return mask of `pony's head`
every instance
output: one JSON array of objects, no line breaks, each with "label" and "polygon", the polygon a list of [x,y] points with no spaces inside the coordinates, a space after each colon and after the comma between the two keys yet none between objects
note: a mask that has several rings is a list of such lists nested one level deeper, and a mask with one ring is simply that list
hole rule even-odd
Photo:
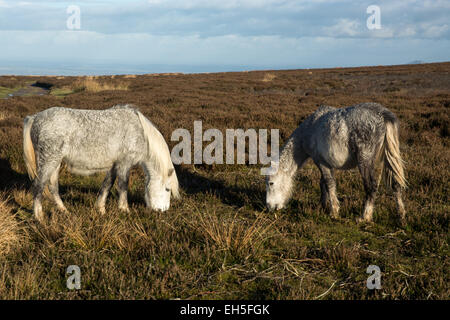
[{"label": "pony's head", "polygon": [[147,183],[145,195],[145,199],[147,206],[155,210],[164,211],[168,210],[170,206],[171,193],[175,198],[179,198],[178,182],[176,174],[174,168],[170,168],[166,176],[156,173],[151,174],[151,178]]},{"label": "pony's head", "polygon": [[171,193],[176,198],[180,198],[178,181],[175,170],[172,163],[169,149],[162,135],[150,121],[144,117],[142,113],[137,112],[147,141],[147,158],[145,162],[146,163],[148,179],[146,187],[145,200],[148,207],[156,210],[167,211],[170,205],[170,199]]},{"label": "pony's head", "polygon": [[279,164],[276,162],[271,162],[271,166],[269,169],[269,173],[266,178],[266,203],[267,207],[271,210],[279,210],[285,207],[291,195],[293,180],[292,176],[286,171],[279,168]]}]

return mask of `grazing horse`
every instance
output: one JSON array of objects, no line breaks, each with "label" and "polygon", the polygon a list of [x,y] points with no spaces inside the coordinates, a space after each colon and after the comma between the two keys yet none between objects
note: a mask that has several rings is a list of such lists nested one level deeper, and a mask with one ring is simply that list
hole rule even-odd
[{"label": "grazing horse", "polygon": [[108,194],[117,177],[118,178],[119,208],[128,212],[127,192],[130,168],[138,164],[142,167],[146,175],[145,201],[147,206],[157,210],[166,211],[170,205],[170,195],[179,198],[178,182],[168,147],[162,135],[144,115],[131,105],[117,105],[107,110],[84,110],[54,107],[25,118],[23,136],[24,159],[30,179],[34,179],[32,185],[34,214],[38,221],[43,221],[42,203],[42,194],[47,184],[50,193],[58,208],[63,211],[67,211],[59,195],[58,188],[58,175],[63,160],[67,165],[69,171],[76,174],[88,175],[100,172],[107,172],[95,205],[101,213],[105,213],[105,205]]},{"label": "grazing horse", "polygon": [[385,180],[394,190],[402,224],[405,218],[405,211],[401,196],[401,189],[406,187],[403,164],[399,148],[398,119],[392,112],[379,104],[373,103],[364,103],[340,109],[327,106],[320,106],[315,113],[304,120],[288,139],[281,151],[279,162],[272,163],[271,168],[272,174],[266,178],[266,202],[269,209],[280,209],[284,207],[291,196],[295,174],[310,157],[321,171],[321,201],[323,208],[330,209],[332,218],[338,218],[339,204],[336,194],[336,185],[334,175],[334,169],[348,170],[357,167],[362,177],[366,195],[364,210],[362,217],[357,220],[371,222],[373,213],[374,202],[380,178],[376,176],[376,165],[381,164]]}]

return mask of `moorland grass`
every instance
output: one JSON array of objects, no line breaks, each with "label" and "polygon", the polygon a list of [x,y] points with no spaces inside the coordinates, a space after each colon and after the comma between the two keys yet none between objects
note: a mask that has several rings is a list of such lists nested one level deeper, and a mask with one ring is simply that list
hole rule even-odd
[{"label": "moorland grass", "polygon": [[[7,299],[356,299],[448,299],[449,241],[449,149],[450,63],[405,66],[183,75],[104,76],[94,78],[99,88],[119,88],[126,81],[128,90],[63,90],[77,87],[85,78],[71,77],[45,77],[45,81],[54,85],[56,96],[18,97],[0,101],[0,298]],[[361,179],[357,170],[337,172],[337,189],[341,207],[341,219],[334,221],[320,207],[319,172],[311,162],[298,174],[294,196],[285,210],[269,213],[264,207],[264,178],[260,175],[258,165],[182,165],[176,167],[182,190],[182,200],[175,201],[167,212],[154,212],[145,208],[143,197],[144,184],[142,169],[132,170],[129,189],[130,213],[122,213],[117,208],[118,195],[114,188],[108,199],[105,216],[96,211],[93,207],[104,175],[82,177],[69,174],[63,167],[60,179],[60,193],[71,214],[59,213],[48,200],[44,200],[45,211],[51,216],[45,225],[39,225],[33,220],[30,187],[22,159],[22,119],[26,116],[56,105],[76,108],[103,109],[118,103],[134,103],[154,122],[172,147],[176,143],[169,141],[171,132],[177,128],[193,129],[193,120],[203,120],[203,129],[250,128],[279,128],[281,141],[285,140],[301,121],[322,103],[340,107],[367,101],[380,102],[397,114],[400,120],[400,140],[409,186],[404,195],[408,221],[404,228],[398,225],[394,200],[390,191],[381,186],[377,199],[373,224],[356,224],[355,219],[361,213],[364,195]],[[72,292],[66,288],[66,267],[74,264],[80,266],[82,290]],[[378,265],[382,271],[381,290],[367,290],[368,265]],[[5,86],[40,80],[39,77],[17,77],[0,77],[0,85]]]}]

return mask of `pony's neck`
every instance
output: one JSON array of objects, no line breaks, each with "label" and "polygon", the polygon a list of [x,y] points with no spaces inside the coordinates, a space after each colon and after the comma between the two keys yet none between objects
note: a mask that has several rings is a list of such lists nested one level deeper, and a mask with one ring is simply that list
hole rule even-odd
[{"label": "pony's neck", "polygon": [[299,137],[295,135],[291,135],[293,136],[289,137],[282,150],[280,156],[279,164],[279,168],[284,172],[289,175],[295,175],[296,171],[301,168],[304,163],[308,157],[301,146]]}]

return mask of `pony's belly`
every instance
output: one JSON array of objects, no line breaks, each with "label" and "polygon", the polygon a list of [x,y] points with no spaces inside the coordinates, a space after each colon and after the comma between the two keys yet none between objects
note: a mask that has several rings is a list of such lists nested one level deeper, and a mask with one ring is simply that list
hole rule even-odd
[{"label": "pony's belly", "polygon": [[100,144],[97,141],[97,145],[90,142],[86,142],[85,145],[78,144],[78,148],[71,148],[64,158],[64,161],[67,165],[70,172],[81,175],[91,175],[100,172],[109,171],[117,160],[119,153],[116,148],[111,147],[110,145]]},{"label": "pony's belly", "polygon": [[355,159],[349,155],[346,157],[342,157],[342,155],[338,155],[338,156],[334,158],[330,161],[331,167],[338,169],[346,170],[350,169],[355,168],[357,164]]},{"label": "pony's belly", "polygon": [[328,165],[329,167],[337,169],[349,169],[355,167],[356,163],[354,156],[349,147],[349,131],[346,121],[333,119],[321,124],[322,125],[315,136],[316,145],[320,156]]},{"label": "pony's belly", "polygon": [[92,175],[96,173],[104,172],[108,171],[111,167],[107,168],[100,168],[90,169],[79,167],[74,167],[69,165],[68,168],[69,172],[73,173],[74,174],[86,176]]},{"label": "pony's belly", "polygon": [[356,167],[356,162],[348,147],[349,146],[345,143],[334,142],[330,143],[321,144],[319,149],[320,157],[327,163],[329,167],[337,169],[350,169]]},{"label": "pony's belly", "polygon": [[348,151],[348,149],[344,148],[340,148],[336,146],[334,146],[334,147],[330,149],[328,155],[326,159],[328,163],[332,168],[341,169],[347,169],[352,163],[353,162],[351,157]]},{"label": "pony's belly", "polygon": [[80,175],[88,176],[96,173],[103,172],[107,171],[111,169],[113,165],[113,162],[101,163],[103,164],[88,163],[77,161],[73,161],[64,160],[67,165],[69,172]]}]

